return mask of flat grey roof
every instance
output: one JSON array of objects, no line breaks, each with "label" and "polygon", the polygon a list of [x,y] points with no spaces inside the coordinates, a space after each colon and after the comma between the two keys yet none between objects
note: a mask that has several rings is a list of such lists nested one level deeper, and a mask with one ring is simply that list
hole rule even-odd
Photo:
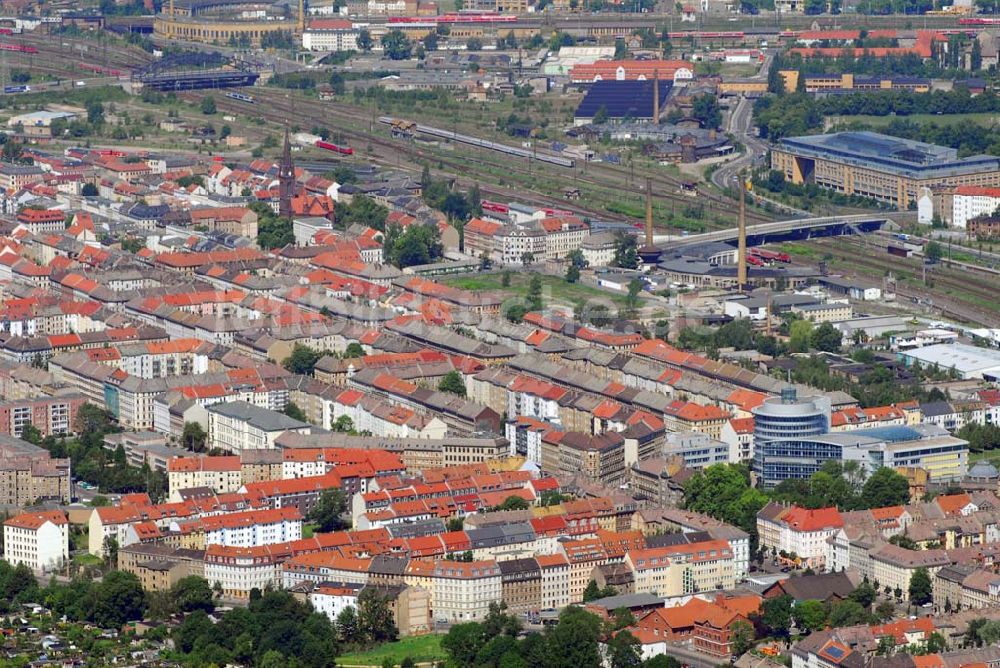
[{"label": "flat grey roof", "polygon": [[799,155],[865,166],[897,174],[901,174],[921,179],[979,172],[1000,169],[1000,159],[985,155],[975,155],[960,159],[956,149],[864,131],[786,138],[780,141],[780,148]]},{"label": "flat grey roof", "polygon": [[983,348],[959,343],[949,343],[926,346],[900,353],[907,358],[919,360],[923,364],[936,364],[943,369],[955,368],[959,372],[967,373],[1000,367],[1000,350]]},{"label": "flat grey roof", "polygon": [[259,407],[244,401],[225,402],[207,407],[207,411],[246,422],[252,426],[263,431],[283,431],[310,427],[310,425],[287,416],[282,413]]}]

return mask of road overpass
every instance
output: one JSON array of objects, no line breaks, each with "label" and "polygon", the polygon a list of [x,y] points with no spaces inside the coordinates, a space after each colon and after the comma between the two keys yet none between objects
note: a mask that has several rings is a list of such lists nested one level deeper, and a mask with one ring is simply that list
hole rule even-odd
[{"label": "road overpass", "polygon": [[[870,233],[881,229],[892,218],[883,214],[822,217],[779,221],[747,226],[747,245],[751,246],[790,241],[799,241],[812,238]],[[713,242],[737,244],[739,230],[732,228],[681,237],[674,237],[657,241],[656,245],[662,250],[676,250],[683,247]]]}]

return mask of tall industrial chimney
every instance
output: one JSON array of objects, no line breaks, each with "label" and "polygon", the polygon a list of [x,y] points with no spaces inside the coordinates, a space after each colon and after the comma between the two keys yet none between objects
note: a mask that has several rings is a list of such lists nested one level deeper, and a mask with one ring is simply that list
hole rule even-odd
[{"label": "tall industrial chimney", "polygon": [[652,185],[651,178],[647,177],[646,182],[646,208],[645,231],[645,244],[648,248],[653,246],[653,225],[652,202],[652,193],[651,195]]},{"label": "tall industrial chimney", "polygon": [[304,0],[299,0],[298,7],[297,32],[301,35],[305,30],[305,5]]},{"label": "tall industrial chimney", "polygon": [[652,179],[647,176],[645,197],[646,209],[645,232],[645,245],[637,251],[643,263],[649,265],[653,265],[659,262],[662,251],[654,245],[653,232],[652,189]]},{"label": "tall industrial chimney", "polygon": [[738,288],[741,293],[745,291],[747,280],[747,259],[746,236],[745,186],[744,179],[742,172],[738,174],[739,200],[738,237]]},{"label": "tall industrial chimney", "polygon": [[658,125],[660,113],[659,104],[659,80],[658,69],[654,73],[654,79],[653,92],[654,96],[653,107],[653,123]]}]

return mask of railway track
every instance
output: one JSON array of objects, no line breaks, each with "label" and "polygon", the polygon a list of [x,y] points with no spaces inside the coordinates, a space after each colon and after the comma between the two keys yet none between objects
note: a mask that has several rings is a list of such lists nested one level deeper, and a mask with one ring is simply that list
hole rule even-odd
[{"label": "railway track", "polygon": [[[293,100],[285,93],[261,88],[253,91],[256,102],[252,110],[245,104],[225,98],[217,104],[223,109],[246,114],[250,113],[281,124],[292,118],[343,121],[336,131],[357,146],[368,144],[383,149],[397,160],[383,163],[402,168],[400,157],[405,156],[416,163],[430,159],[452,169],[461,182],[487,184],[498,178],[488,170],[516,174],[529,182],[538,176],[538,169],[515,160],[502,161],[503,156],[483,150],[476,156],[452,157],[438,153],[428,154],[425,150],[402,141],[390,139],[376,132],[374,121],[370,131],[350,129],[368,114],[365,110],[300,98]],[[732,217],[736,210],[735,203],[727,198],[708,192],[699,192],[696,198],[680,193],[682,180],[668,175],[653,173],[652,178],[654,201],[658,200],[660,208],[707,204],[710,211],[722,217]],[[590,163],[573,168],[573,184],[588,186],[614,201],[614,197],[626,193],[638,202],[645,196],[644,190],[627,185],[628,177],[622,171],[600,163]],[[523,200],[589,214],[594,213],[537,189],[516,190],[513,195]],[[771,219],[761,212],[748,212],[749,222],[766,222]],[[600,213],[601,217],[616,220],[630,220],[629,216]],[[511,190],[490,188],[496,194],[511,196]],[[198,94],[181,94],[182,99],[196,101]]]},{"label": "railway track", "polygon": [[[814,241],[818,246],[835,257],[847,260],[867,275],[881,280],[889,268],[897,275],[896,290],[898,295],[922,302],[931,297],[934,307],[944,315],[984,325],[995,323],[1000,315],[1000,306],[994,309],[985,308],[980,304],[996,302],[995,290],[989,287],[996,278],[994,271],[973,271],[970,265],[962,265],[959,269],[941,264],[935,265],[928,273],[934,287],[911,286],[897,278],[902,271],[916,278],[921,277],[923,260],[906,259],[885,254],[884,248],[865,246],[863,240],[853,237],[841,237],[834,241],[826,239]],[[970,279],[970,274],[979,274],[979,281]],[[946,290],[952,292],[942,294]]]}]

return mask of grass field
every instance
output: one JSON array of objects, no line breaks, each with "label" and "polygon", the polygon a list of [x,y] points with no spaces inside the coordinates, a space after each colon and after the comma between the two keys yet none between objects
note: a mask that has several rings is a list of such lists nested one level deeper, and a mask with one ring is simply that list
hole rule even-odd
[{"label": "grass field", "polygon": [[972,113],[968,114],[920,114],[889,116],[858,115],[854,116],[837,116],[830,118],[833,125],[857,123],[879,127],[887,126],[894,120],[905,120],[920,124],[933,123],[942,126],[971,123],[987,126],[1000,124],[1000,113]]},{"label": "grass field", "polygon": [[440,645],[443,636],[435,634],[403,638],[396,642],[386,644],[366,652],[342,656],[337,659],[338,666],[381,666],[386,659],[390,659],[397,665],[408,657],[419,663],[423,662],[444,661],[446,657]]},{"label": "grass field", "polygon": [[[571,284],[558,277],[542,275],[542,288],[543,302],[573,307],[577,302],[592,299],[601,299],[610,300],[620,307],[625,305],[626,299],[624,294],[617,294],[578,283]],[[515,296],[526,296],[532,274],[512,273],[510,285],[505,288],[502,284],[502,273],[467,276],[440,279],[443,283],[463,289],[477,291],[500,291]]]},{"label": "grass field", "polygon": [[80,566],[98,566],[104,562],[101,558],[91,554],[78,554],[73,557],[73,561]]},{"label": "grass field", "polygon": [[977,452],[969,452],[969,462],[970,466],[976,462],[985,460],[1000,468],[1000,450],[987,450],[989,451]]}]

